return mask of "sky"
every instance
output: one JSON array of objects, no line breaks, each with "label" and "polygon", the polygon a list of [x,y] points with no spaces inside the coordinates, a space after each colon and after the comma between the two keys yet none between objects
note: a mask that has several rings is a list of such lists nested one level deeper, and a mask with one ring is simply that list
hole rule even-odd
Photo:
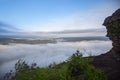
[{"label": "sky", "polygon": [[[107,16],[110,16],[113,12],[119,8],[120,8],[119,3],[118,5],[119,0],[0,0],[0,23],[8,24],[5,26],[2,25],[2,27],[0,26],[1,31],[6,31],[2,28],[4,27],[4,29],[7,27],[7,29],[10,28],[12,29],[14,26],[14,30],[15,28],[22,31],[28,31],[33,32],[46,31],[44,32],[55,31],[71,30],[86,29],[99,28],[103,28],[102,24],[104,20]],[[8,27],[8,25],[13,26],[13,27]]]}]

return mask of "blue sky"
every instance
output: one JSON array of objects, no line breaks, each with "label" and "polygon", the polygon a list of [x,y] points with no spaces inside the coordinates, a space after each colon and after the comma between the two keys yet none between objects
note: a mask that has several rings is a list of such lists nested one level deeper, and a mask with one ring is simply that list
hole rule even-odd
[{"label": "blue sky", "polygon": [[54,31],[71,30],[82,29],[99,28],[103,28],[102,23],[105,17],[106,17],[110,15],[117,9],[120,7],[117,3],[118,3],[117,0],[0,0],[0,22],[5,22],[3,23],[9,24],[24,31]]}]

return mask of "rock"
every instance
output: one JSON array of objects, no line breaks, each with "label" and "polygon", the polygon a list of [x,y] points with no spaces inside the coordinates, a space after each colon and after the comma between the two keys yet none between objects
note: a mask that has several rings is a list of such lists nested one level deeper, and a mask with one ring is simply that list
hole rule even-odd
[{"label": "rock", "polygon": [[116,12],[112,14],[112,16],[107,17],[104,22],[103,25],[107,26],[107,24],[109,24],[115,21],[120,20],[120,9],[116,10],[118,11],[114,11]]},{"label": "rock", "polygon": [[107,17],[104,22],[103,25],[106,26],[107,32],[107,37],[109,37],[109,38],[112,42],[112,44],[113,48],[108,52],[104,54],[97,56],[92,57],[94,58],[94,59],[92,63],[96,68],[100,70],[107,75],[108,79],[109,80],[120,80],[120,9],[118,9],[118,10],[114,12],[111,16]]},{"label": "rock", "polygon": [[105,27],[106,25],[107,33],[107,38],[108,36],[111,41],[112,39],[112,46],[113,44],[112,53],[114,53],[113,56],[117,59],[115,60],[120,60],[120,9],[116,10],[118,11],[114,11],[116,12],[114,13],[110,16],[106,18],[103,24]]},{"label": "rock", "polygon": [[93,57],[93,59],[94,59],[92,63],[95,67],[97,69],[101,71],[107,76],[108,80],[120,80],[120,73],[119,66],[120,68],[118,61],[117,61],[114,59],[112,54],[110,50],[109,52],[106,53],[98,56]]}]

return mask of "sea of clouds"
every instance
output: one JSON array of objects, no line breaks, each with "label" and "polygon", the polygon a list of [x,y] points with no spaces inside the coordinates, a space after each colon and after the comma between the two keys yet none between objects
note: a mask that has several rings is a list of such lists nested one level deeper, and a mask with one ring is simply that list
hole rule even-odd
[{"label": "sea of clouds", "polygon": [[25,44],[14,44],[4,45],[0,45],[0,74],[1,76],[4,75],[4,74],[12,69],[14,69],[14,66],[17,61],[21,59],[26,61],[28,64],[37,63],[38,66],[43,67],[47,66],[52,63],[55,62],[55,63],[59,63],[66,60],[67,59],[74,53],[75,53],[77,49],[78,50],[81,52],[82,52],[83,56],[95,55],[99,55],[104,53],[110,50],[112,46],[111,43],[111,41],[101,41],[95,40],[97,41],[88,41],[72,42],[59,42],[55,44],[50,43],[48,44],[39,44],[35,45]]}]

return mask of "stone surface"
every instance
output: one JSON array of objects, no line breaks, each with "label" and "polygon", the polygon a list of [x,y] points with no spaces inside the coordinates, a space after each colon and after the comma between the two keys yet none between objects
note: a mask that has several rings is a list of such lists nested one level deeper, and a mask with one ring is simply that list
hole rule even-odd
[{"label": "stone surface", "polygon": [[119,9],[116,11],[110,16],[106,18],[103,24],[106,28],[107,30],[107,37],[109,37],[109,38],[112,42],[112,44],[113,48],[108,52],[104,54],[97,56],[92,57],[94,58],[94,59],[92,63],[96,68],[100,70],[107,75],[108,79],[109,80],[120,80],[120,9]]},{"label": "stone surface", "polygon": [[103,24],[105,27],[106,25],[107,33],[107,37],[109,37],[112,41],[113,38],[118,39],[120,39],[120,9],[116,10],[118,11],[114,11],[116,12],[114,13],[110,16],[106,18]]},{"label": "stone surface", "polygon": [[106,18],[103,24],[103,25],[107,26],[107,24],[109,24],[115,21],[120,20],[120,9],[117,10],[110,16]]},{"label": "stone surface", "polygon": [[114,53],[113,57],[114,56],[117,60],[120,60],[120,9],[118,9],[118,10],[114,12],[111,16],[107,17],[104,22],[103,25],[106,26],[107,32],[107,38],[108,36],[111,41],[112,39],[112,46],[113,44],[112,53]]}]

